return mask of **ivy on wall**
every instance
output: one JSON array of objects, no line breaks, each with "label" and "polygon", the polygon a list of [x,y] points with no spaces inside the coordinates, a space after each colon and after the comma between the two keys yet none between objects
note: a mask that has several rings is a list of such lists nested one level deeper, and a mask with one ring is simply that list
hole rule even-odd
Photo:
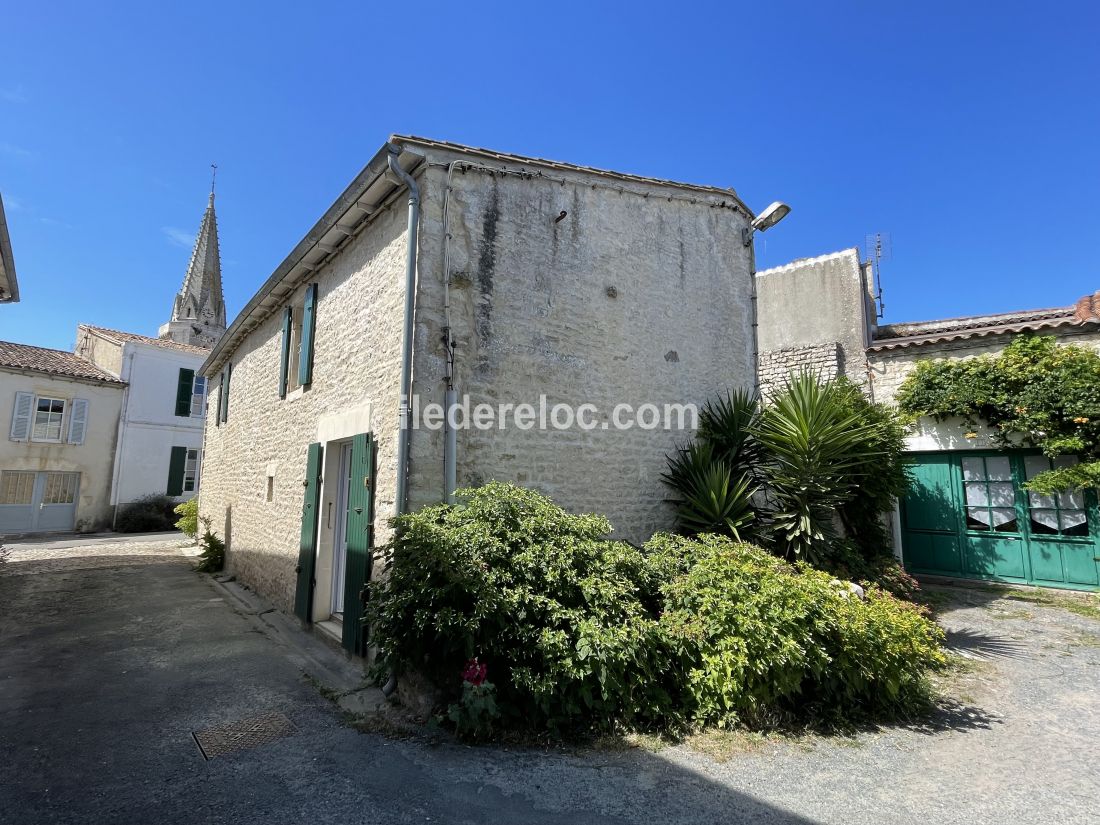
[{"label": "ivy on wall", "polygon": [[966,360],[932,360],[920,362],[898,390],[897,403],[903,411],[915,416],[925,415],[941,419],[956,416],[963,418],[971,429],[984,421],[992,430],[995,443],[1004,447],[1036,447],[1048,456],[1078,455],[1081,463],[1040,474],[1027,483],[1028,488],[1045,494],[1100,485],[1100,354],[1081,345],[1057,345],[1053,337],[1017,336],[1000,354],[982,356]]}]

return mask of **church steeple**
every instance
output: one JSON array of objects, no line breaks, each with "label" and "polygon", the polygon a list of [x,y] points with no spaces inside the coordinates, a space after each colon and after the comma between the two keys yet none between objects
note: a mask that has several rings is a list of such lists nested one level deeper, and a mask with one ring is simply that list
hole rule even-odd
[{"label": "church steeple", "polygon": [[226,329],[226,316],[222,289],[219,246],[214,201],[213,182],[211,192],[181,289],[175,298],[170,321],[159,328],[159,337],[195,346],[212,348]]}]

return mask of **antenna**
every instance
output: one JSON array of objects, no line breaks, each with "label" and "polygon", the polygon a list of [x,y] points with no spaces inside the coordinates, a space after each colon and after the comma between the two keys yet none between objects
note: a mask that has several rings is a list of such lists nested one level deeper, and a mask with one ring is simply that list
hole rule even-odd
[{"label": "antenna", "polygon": [[212,170],[211,189],[210,194],[212,200],[215,192],[216,174],[218,168],[216,163],[211,163],[210,165]]},{"label": "antenna", "polygon": [[890,234],[886,232],[877,232],[866,236],[865,249],[865,258],[871,262],[874,282],[872,299],[877,304],[877,318],[882,319],[885,307],[883,300],[883,294],[881,276],[881,262],[892,259],[892,240]]}]

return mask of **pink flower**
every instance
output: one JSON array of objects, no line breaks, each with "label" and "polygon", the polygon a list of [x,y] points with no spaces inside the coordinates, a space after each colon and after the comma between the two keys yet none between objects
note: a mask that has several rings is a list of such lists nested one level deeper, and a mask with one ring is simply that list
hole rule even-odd
[{"label": "pink flower", "polygon": [[487,664],[479,663],[478,656],[467,661],[462,673],[462,677],[464,681],[476,687],[481,685],[487,680]]}]

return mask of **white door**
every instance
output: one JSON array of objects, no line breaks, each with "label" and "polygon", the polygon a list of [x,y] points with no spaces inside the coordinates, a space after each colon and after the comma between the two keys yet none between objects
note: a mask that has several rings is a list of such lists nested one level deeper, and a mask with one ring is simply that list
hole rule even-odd
[{"label": "white door", "polygon": [[347,526],[350,485],[352,442],[341,444],[340,453],[339,487],[337,498],[337,519],[334,529],[333,568],[331,601],[332,605],[331,612],[335,618],[341,618],[344,610],[344,599],[347,544]]}]

